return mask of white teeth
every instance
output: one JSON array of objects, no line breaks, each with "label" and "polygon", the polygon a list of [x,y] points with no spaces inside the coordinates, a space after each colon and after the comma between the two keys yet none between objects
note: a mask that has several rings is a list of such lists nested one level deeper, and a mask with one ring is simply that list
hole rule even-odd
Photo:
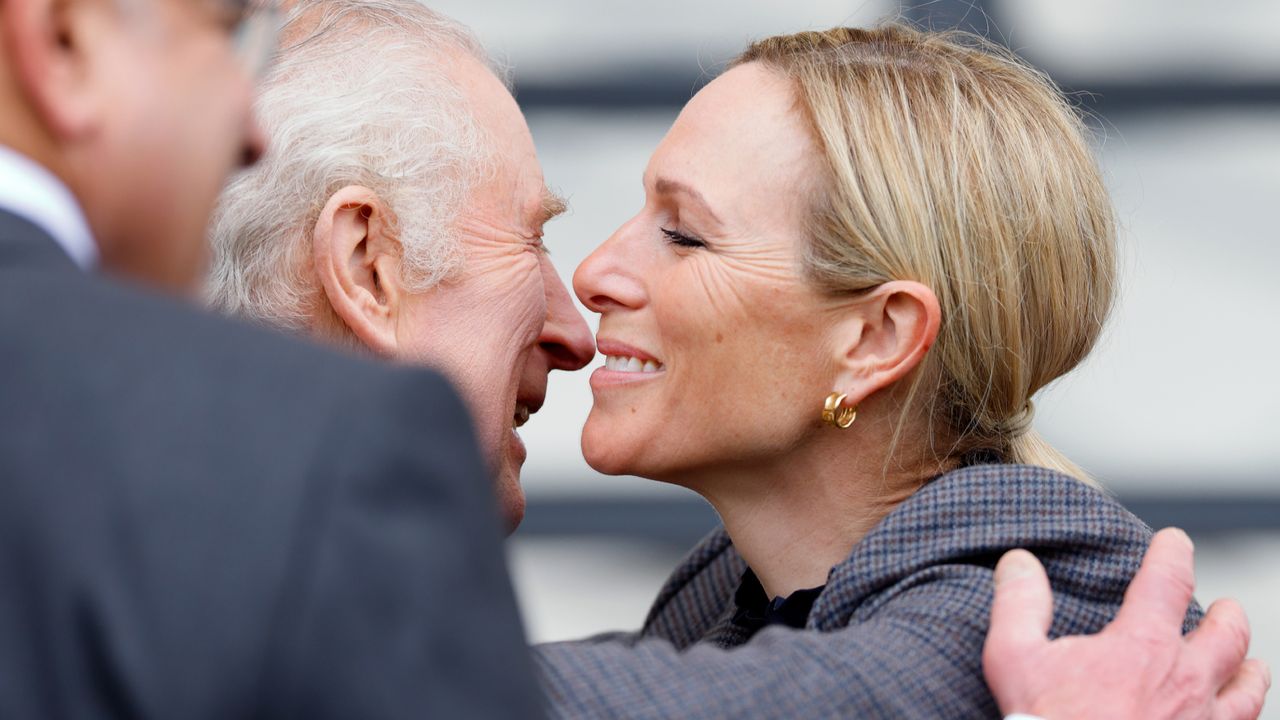
[{"label": "white teeth", "polygon": [[527,405],[519,402],[516,406],[512,424],[513,429],[519,428],[528,422],[530,415],[530,411]]},{"label": "white teeth", "polygon": [[639,358],[623,356],[605,356],[605,368],[612,371],[634,373],[655,373],[664,368],[662,364],[653,360],[640,360]]}]

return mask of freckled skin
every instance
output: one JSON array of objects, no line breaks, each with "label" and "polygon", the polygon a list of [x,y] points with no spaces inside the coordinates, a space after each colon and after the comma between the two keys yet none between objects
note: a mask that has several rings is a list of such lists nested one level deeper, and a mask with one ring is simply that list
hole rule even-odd
[{"label": "freckled skin", "polygon": [[[803,281],[798,263],[810,178],[816,173],[814,145],[794,108],[794,97],[784,81],[757,66],[747,65],[730,71],[707,86],[689,103],[652,157],[645,175],[646,205],[578,268],[574,284],[580,300],[601,314],[599,338],[625,342],[657,356],[665,366],[660,378],[598,392],[583,434],[583,452],[591,466],[607,473],[628,473],[698,487],[700,470],[776,460],[806,442],[835,372],[829,336],[832,302]],[[658,180],[676,180],[698,190],[707,200],[707,207],[685,194],[659,191]],[[706,249],[672,245],[661,232],[665,227],[706,241]]]}]

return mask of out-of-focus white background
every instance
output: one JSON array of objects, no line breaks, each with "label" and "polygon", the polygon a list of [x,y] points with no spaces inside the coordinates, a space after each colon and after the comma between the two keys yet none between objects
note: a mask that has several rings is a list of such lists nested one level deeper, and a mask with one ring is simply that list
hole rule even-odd
[{"label": "out-of-focus white background", "polygon": [[[441,0],[430,4],[473,27],[490,49],[509,63],[550,183],[571,199],[572,213],[548,227],[548,244],[567,284],[577,263],[641,205],[640,176],[648,157],[692,91],[753,37],[846,24],[866,25],[897,16],[991,32],[1075,92],[1083,108],[1097,116],[1098,152],[1118,207],[1123,253],[1123,294],[1106,339],[1085,366],[1038,397],[1037,428],[1152,521],[1187,524],[1197,542],[1201,601],[1229,594],[1242,600],[1255,626],[1255,652],[1280,667],[1280,516],[1280,332],[1280,229],[1280,4],[1271,0],[1126,0],[1010,0],[973,3],[939,0],[906,9],[889,0],[843,1],[650,0],[646,3],[552,0],[540,2]],[[525,530],[509,546],[530,637],[544,641],[639,625],[654,591],[708,516],[684,491],[635,478],[602,478],[583,463],[577,435],[591,403],[586,372],[553,375],[547,405],[522,432],[532,451],[524,473],[531,504]]]}]

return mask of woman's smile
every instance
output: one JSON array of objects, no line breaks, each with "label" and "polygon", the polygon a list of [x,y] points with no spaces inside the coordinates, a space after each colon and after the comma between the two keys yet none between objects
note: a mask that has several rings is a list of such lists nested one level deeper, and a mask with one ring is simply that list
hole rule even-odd
[{"label": "woman's smile", "polygon": [[665,366],[661,359],[649,352],[625,343],[605,338],[598,338],[597,345],[600,353],[605,359],[605,364],[594,372],[591,377],[592,390],[598,390],[613,386],[656,379],[665,374]]}]

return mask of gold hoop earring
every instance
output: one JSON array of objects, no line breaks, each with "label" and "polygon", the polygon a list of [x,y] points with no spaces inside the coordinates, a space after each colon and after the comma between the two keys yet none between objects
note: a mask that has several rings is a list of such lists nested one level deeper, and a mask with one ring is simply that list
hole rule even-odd
[{"label": "gold hoop earring", "polygon": [[839,428],[846,429],[852,425],[856,417],[856,407],[840,407],[847,395],[842,393],[832,392],[825,400],[821,417],[823,421]]}]

